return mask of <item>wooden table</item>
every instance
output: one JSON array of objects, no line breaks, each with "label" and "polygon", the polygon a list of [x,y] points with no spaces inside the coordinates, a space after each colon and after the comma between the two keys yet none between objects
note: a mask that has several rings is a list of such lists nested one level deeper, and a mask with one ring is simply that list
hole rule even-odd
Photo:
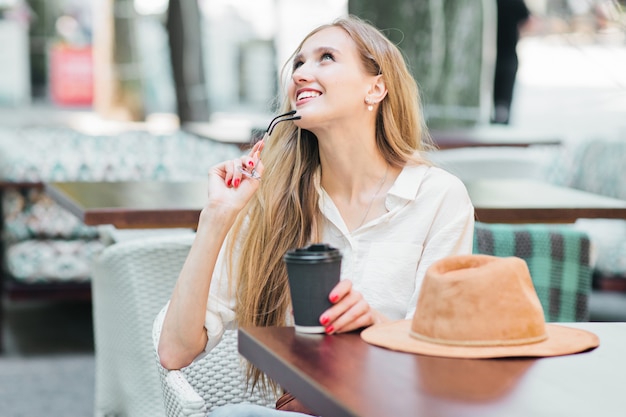
[{"label": "wooden table", "polygon": [[144,181],[135,182],[65,182],[47,183],[45,189],[52,199],[79,218],[87,225],[97,225],[110,224],[118,228],[196,228],[200,211],[204,204],[207,194],[207,185],[205,181],[176,182]]},{"label": "wooden table", "polygon": [[520,180],[516,179],[486,180],[467,181],[466,186],[475,208],[477,220],[488,223],[572,223],[581,218],[599,218],[626,219],[626,201],[607,197],[565,187],[561,187],[535,180]]},{"label": "wooden table", "polygon": [[[170,227],[195,228],[207,194],[206,181],[199,180],[186,182],[59,182],[46,184],[46,190],[53,199],[78,217],[87,225],[111,224],[118,228],[161,228]],[[475,207],[478,221],[490,223],[570,223],[579,218],[613,218],[626,219],[626,201],[618,200],[567,188],[559,187],[538,181],[506,179],[502,180],[481,180],[468,182],[466,185]]]},{"label": "wooden table", "polygon": [[325,417],[482,416],[547,416],[621,416],[626,414],[626,360],[623,355],[626,344],[626,323],[575,323],[567,325],[588,329],[599,336],[601,343],[595,350],[574,355],[536,359],[517,358],[484,360],[442,358],[396,352],[367,344],[355,333],[329,336],[323,335],[297,335],[291,327],[245,328],[239,329],[239,350],[242,355],[292,393],[314,411]]}]

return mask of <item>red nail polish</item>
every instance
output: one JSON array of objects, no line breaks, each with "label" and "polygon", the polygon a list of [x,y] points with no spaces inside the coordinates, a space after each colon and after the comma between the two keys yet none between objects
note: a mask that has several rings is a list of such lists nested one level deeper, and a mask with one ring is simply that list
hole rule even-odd
[{"label": "red nail polish", "polygon": [[240,180],[239,179],[235,179],[234,184],[234,186],[235,188],[239,186],[240,182]]},{"label": "red nail polish", "polygon": [[320,322],[322,325],[326,325],[329,321],[329,317],[325,316],[322,316],[320,320]]},{"label": "red nail polish", "polygon": [[232,183],[232,179],[229,179],[227,182],[227,186],[230,187],[231,187]]},{"label": "red nail polish", "polygon": [[252,167],[254,166],[254,162],[253,161],[249,161],[248,164],[251,168]]},{"label": "red nail polish", "polygon": [[332,303],[334,303],[338,301],[339,297],[337,294],[334,294],[329,297],[329,298]]},{"label": "red nail polish", "polygon": [[331,325],[332,326],[328,326],[325,330],[326,334],[330,334],[334,331],[334,327]]}]

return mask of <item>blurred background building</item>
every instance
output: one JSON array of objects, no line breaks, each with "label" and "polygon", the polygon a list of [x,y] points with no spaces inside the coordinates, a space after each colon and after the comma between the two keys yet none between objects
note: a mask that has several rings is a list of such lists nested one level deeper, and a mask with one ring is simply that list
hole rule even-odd
[{"label": "blurred background building", "polygon": [[[62,108],[92,109],[108,119],[143,120],[155,114],[175,114],[186,121],[205,121],[216,113],[267,113],[272,111],[279,83],[279,71],[299,40],[313,27],[350,12],[375,22],[402,49],[421,87],[426,114],[432,126],[452,126],[484,123],[490,119],[493,70],[495,59],[495,0],[484,0],[472,2],[395,0],[386,2],[369,0],[0,0],[0,105],[10,108],[44,103]],[[526,0],[537,22],[522,34],[527,37],[543,37],[553,34],[578,34],[577,42],[595,43],[608,39],[604,34],[614,31],[613,40],[624,46],[624,2],[615,0]]]},{"label": "blurred background building", "polygon": [[[0,5],[0,62],[4,63],[0,83],[0,105],[18,107],[43,102],[66,108],[92,108],[114,118],[143,119],[152,113],[176,113],[176,91],[168,41],[168,6],[195,2],[159,0],[1,0]],[[277,71],[303,34],[314,26],[346,13],[348,3],[344,0],[303,1],[299,0],[200,0],[194,6],[200,15],[179,15],[180,22],[173,28],[184,32],[185,42],[195,41],[201,46],[202,84],[189,94],[205,99],[212,112],[267,111],[277,91]],[[122,99],[127,111],[113,111],[121,104],[110,98],[117,82],[129,93]],[[197,18],[199,23],[195,32],[189,30],[190,22]]]}]

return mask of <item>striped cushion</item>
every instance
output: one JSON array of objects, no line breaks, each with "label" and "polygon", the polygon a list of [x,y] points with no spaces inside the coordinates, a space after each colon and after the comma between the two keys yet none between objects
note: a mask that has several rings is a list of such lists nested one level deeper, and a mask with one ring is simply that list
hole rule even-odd
[{"label": "striped cushion", "polygon": [[526,260],[537,293],[544,309],[546,321],[555,322],[587,321],[589,317],[588,301],[592,284],[592,272],[590,262],[590,241],[585,233],[565,225],[523,224],[519,225],[503,224],[489,224],[477,222],[475,227],[474,244],[474,253],[485,254],[503,257],[516,256]]}]

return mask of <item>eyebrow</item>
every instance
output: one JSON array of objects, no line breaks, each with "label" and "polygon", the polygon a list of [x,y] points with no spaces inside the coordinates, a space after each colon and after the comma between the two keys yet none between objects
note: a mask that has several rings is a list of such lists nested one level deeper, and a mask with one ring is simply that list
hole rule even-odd
[{"label": "eyebrow", "polygon": [[[320,53],[331,52],[335,54],[340,53],[340,51],[332,47],[328,46],[321,46],[317,48],[313,51],[314,56],[315,55],[319,55]],[[299,53],[293,57],[293,62],[296,62],[303,59],[303,53]]]}]

